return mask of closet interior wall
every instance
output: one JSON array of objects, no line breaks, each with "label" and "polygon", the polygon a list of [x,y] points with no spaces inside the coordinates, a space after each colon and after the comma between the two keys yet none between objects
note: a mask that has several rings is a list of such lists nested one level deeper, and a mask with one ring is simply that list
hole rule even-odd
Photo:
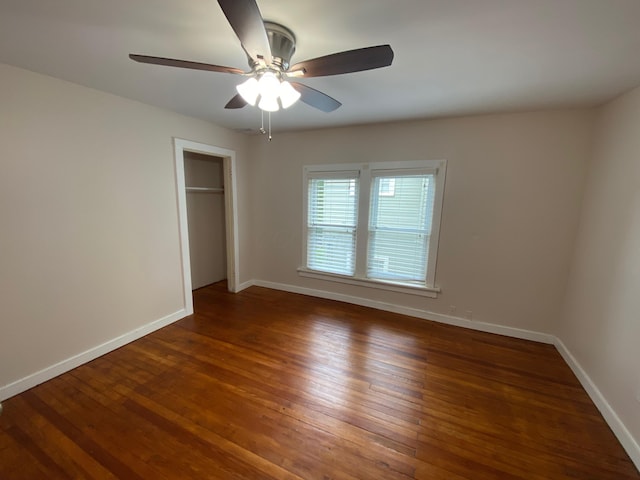
[{"label": "closet interior wall", "polygon": [[192,286],[194,290],[225,279],[227,271],[226,262],[225,206],[223,164],[223,158],[191,152],[185,152],[184,156],[185,178],[187,194],[187,212]]}]

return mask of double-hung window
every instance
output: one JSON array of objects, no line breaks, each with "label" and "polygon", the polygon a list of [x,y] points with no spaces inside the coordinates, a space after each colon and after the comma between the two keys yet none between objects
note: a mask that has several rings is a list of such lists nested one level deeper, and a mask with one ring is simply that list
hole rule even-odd
[{"label": "double-hung window", "polygon": [[351,276],[355,274],[356,233],[357,221],[358,177],[357,172],[325,172],[321,175],[309,174],[307,185],[308,190],[307,231],[307,267],[313,270]]},{"label": "double-hung window", "polygon": [[300,268],[301,275],[434,296],[438,289],[435,285],[435,272],[438,238],[446,165],[446,161],[422,161],[418,162],[392,162],[350,165],[305,166],[304,178],[305,192],[304,227],[304,266]]}]

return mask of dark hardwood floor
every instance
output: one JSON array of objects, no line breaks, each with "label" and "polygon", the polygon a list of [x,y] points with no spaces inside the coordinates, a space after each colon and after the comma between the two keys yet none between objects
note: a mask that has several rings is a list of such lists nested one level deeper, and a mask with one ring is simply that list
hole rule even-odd
[{"label": "dark hardwood floor", "polygon": [[4,402],[4,412],[0,419],[0,480],[69,478],[166,479],[471,479],[640,479],[640,475],[588,397],[554,347],[438,324],[341,303],[254,287],[236,295],[227,293],[222,283],[195,292],[196,314]]}]

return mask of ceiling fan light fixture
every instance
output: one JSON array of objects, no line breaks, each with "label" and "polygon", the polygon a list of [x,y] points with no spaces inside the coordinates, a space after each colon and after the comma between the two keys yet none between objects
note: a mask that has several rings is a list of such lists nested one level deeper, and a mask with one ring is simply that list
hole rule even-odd
[{"label": "ceiling fan light fixture", "polygon": [[258,81],[253,76],[246,81],[236,86],[236,90],[249,105],[255,106],[258,96],[260,93]]},{"label": "ceiling fan light fixture", "polygon": [[280,107],[287,108],[294,104],[302,95],[287,81],[282,81],[276,73],[271,71],[266,71],[260,75],[259,79],[252,77],[236,87],[237,91],[248,104],[254,106],[258,103],[258,107],[262,110],[270,112],[278,111]]},{"label": "ceiling fan light fixture", "polygon": [[259,92],[262,97],[272,97],[277,98],[279,93],[280,81],[274,72],[270,71],[267,71],[260,76],[258,83]]},{"label": "ceiling fan light fixture", "polygon": [[262,96],[258,106],[260,109],[269,112],[274,112],[279,110],[279,105],[276,97],[270,96]]},{"label": "ceiling fan light fixture", "polygon": [[294,89],[290,83],[286,81],[282,81],[280,84],[279,93],[281,103],[283,108],[285,109],[289,107],[295,103],[301,96],[300,92]]},{"label": "ceiling fan light fixture", "polygon": [[279,110],[278,100],[280,89],[280,80],[273,71],[267,71],[262,74],[257,82],[260,99],[258,106],[261,109],[265,111],[272,112]]}]

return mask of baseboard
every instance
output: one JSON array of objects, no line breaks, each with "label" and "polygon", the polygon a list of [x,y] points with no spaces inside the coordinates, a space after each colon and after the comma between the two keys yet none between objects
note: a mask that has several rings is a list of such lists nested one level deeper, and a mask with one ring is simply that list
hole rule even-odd
[{"label": "baseboard", "polygon": [[187,316],[186,310],[183,309],[165,317],[152,322],[83,352],[7,385],[0,387],[0,401],[5,400],[77,367],[125,345],[150,333],[166,326],[178,320]]},{"label": "baseboard", "polygon": [[250,281],[244,282],[238,285],[236,293],[238,293],[252,286],[256,285],[255,281],[251,280]]},{"label": "baseboard", "polygon": [[556,337],[554,344],[561,355],[578,379],[596,406],[615,435],[618,439],[638,470],[640,470],[640,446],[595,384],[577,360],[561,340]]},{"label": "baseboard", "polygon": [[342,294],[290,285],[259,280],[255,280],[249,283],[258,286],[333,300],[374,308],[379,310],[402,314],[422,319],[435,321],[440,323],[462,327],[470,329],[549,344],[554,344],[554,336],[538,332],[483,322],[474,321],[462,318],[437,313],[369,299]]}]

